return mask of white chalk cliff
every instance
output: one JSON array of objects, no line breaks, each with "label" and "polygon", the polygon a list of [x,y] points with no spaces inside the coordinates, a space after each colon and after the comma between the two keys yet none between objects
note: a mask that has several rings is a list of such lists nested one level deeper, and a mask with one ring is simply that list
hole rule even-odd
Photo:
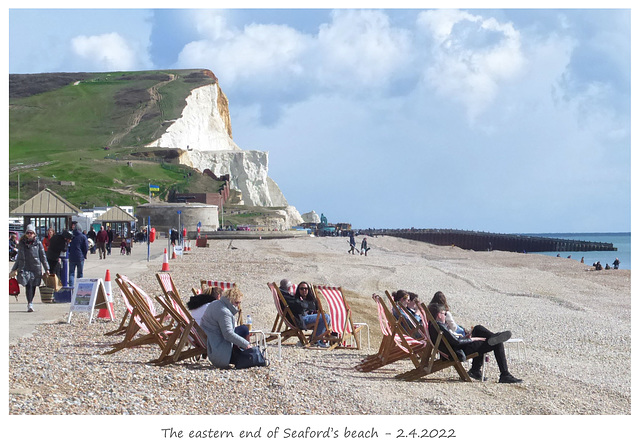
[{"label": "white chalk cliff", "polygon": [[230,188],[241,191],[244,204],[255,206],[288,207],[286,220],[289,225],[296,225],[303,221],[296,209],[288,204],[278,185],[268,175],[268,153],[254,150],[243,150],[236,145],[232,138],[228,100],[217,83],[215,83],[193,90],[186,100],[187,104],[183,111],[182,116],[169,126],[164,134],[157,140],[147,145],[147,147],[177,148],[184,150],[178,162],[202,171],[208,169],[218,176],[226,174],[230,174]]}]

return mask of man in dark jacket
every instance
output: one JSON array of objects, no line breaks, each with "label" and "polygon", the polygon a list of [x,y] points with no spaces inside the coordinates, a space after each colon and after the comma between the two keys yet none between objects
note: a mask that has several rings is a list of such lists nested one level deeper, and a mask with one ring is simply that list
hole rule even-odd
[{"label": "man in dark jacket", "polygon": [[91,240],[94,244],[90,247],[90,252],[91,254],[95,254],[96,250],[96,237],[97,235],[93,227],[90,227],[90,230],[86,233],[87,238]]},{"label": "man in dark jacket", "polygon": [[86,235],[82,231],[80,224],[77,224],[73,232],[73,238],[69,245],[69,286],[73,287],[77,269],[77,278],[79,279],[83,277],[83,269],[84,261],[87,257],[88,247],[88,243]]},{"label": "man in dark jacket", "polygon": [[114,239],[114,231],[109,227],[111,226],[107,226],[106,229],[108,237],[107,243],[106,245],[107,255],[111,255],[111,251],[112,243]]},{"label": "man in dark jacket", "polygon": [[106,246],[108,242],[109,236],[103,225],[100,229],[96,236],[96,243],[99,253],[100,259],[106,259]]},{"label": "man in dark jacket", "polygon": [[[491,332],[481,325],[474,326],[472,332],[471,337],[458,337],[448,329],[445,323],[446,309],[444,305],[436,303],[432,303],[428,305],[428,310],[435,319],[443,335],[456,353],[462,352],[465,356],[474,353],[480,354],[472,360],[472,366],[468,373],[470,377],[482,381],[482,367],[484,360],[484,354],[493,351],[500,371],[499,383],[519,383],[523,381],[515,377],[509,373],[503,343],[511,337],[511,332],[507,331],[496,333]],[[435,341],[437,337],[437,330],[431,325],[429,325],[429,335],[432,341]],[[448,352],[445,345],[441,343],[439,350],[447,355]]]},{"label": "man in dark jacket", "polygon": [[73,238],[73,234],[67,230],[66,230],[61,233],[53,235],[50,240],[46,255],[50,268],[50,272],[55,274],[60,278],[60,265],[59,261],[62,253],[66,254],[68,245]]}]

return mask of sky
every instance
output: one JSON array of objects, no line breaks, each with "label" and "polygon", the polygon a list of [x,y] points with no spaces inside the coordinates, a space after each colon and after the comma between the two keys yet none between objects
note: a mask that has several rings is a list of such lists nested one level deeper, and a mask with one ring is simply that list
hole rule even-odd
[{"label": "sky", "polygon": [[628,232],[631,228],[631,9],[387,9],[369,8],[345,9],[9,9],[9,73],[182,69],[212,69],[229,100],[234,141],[243,149],[269,152],[269,175],[301,214],[314,210],[334,223],[349,222],[356,228],[444,228],[509,233],[578,232]]}]

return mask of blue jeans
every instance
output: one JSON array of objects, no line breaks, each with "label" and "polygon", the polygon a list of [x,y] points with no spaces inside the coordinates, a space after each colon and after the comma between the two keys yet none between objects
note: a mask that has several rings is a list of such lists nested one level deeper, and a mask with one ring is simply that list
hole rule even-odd
[{"label": "blue jeans", "polygon": [[[318,316],[317,314],[312,314],[308,315],[302,316],[302,321],[305,327],[304,329],[312,328]],[[318,322],[317,328],[315,333],[312,334],[314,338],[316,334],[321,335],[326,331],[326,327],[324,321],[320,318]],[[324,314],[328,326],[331,322],[329,314]]]},{"label": "blue jeans", "polygon": [[83,278],[83,268],[84,260],[80,261],[73,261],[69,260],[69,286],[72,287],[74,286],[75,272],[77,268],[77,277],[78,279]]}]

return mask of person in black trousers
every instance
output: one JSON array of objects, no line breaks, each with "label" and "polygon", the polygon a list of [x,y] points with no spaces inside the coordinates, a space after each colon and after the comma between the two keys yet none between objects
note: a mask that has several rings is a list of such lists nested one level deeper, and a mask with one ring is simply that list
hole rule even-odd
[{"label": "person in black trousers", "polygon": [[[523,381],[515,377],[509,373],[503,343],[511,337],[511,331],[506,331],[495,333],[490,331],[481,325],[474,326],[470,337],[462,337],[451,332],[445,324],[446,309],[444,305],[436,303],[432,303],[428,305],[428,310],[436,320],[444,336],[458,356],[464,355],[463,360],[467,358],[465,356],[476,352],[480,355],[472,359],[472,366],[468,373],[470,377],[482,381],[482,368],[484,361],[484,354],[493,351],[500,373],[499,383],[519,383]],[[433,326],[429,324],[429,332],[431,340],[436,340],[437,336],[437,332]],[[438,349],[445,354],[449,353],[443,343]]]}]

